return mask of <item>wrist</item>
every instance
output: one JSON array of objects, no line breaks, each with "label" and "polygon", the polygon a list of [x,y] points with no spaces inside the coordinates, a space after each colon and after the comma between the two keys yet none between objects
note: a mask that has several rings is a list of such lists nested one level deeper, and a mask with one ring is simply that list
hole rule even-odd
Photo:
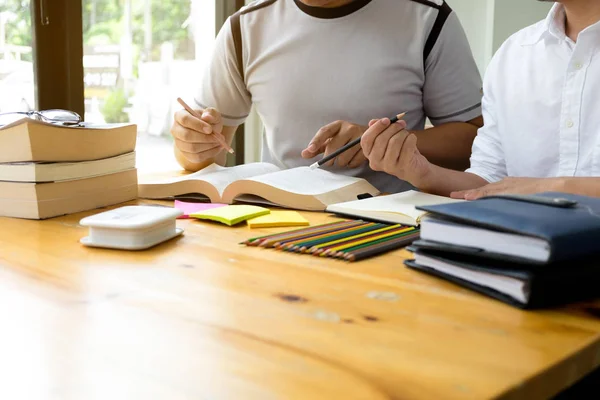
[{"label": "wrist", "polygon": [[424,162],[422,166],[414,176],[409,177],[408,182],[414,186],[420,189],[424,190],[428,190],[432,189],[435,185],[435,169],[433,164],[423,157]]},{"label": "wrist", "polygon": [[569,192],[569,179],[565,177],[559,177],[554,179],[551,186],[551,190],[553,191],[560,192]]}]

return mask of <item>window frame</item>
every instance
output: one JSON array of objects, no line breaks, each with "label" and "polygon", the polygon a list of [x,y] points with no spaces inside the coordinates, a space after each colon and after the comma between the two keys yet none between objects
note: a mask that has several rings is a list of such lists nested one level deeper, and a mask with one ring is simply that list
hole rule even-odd
[{"label": "window frame", "polygon": [[[83,45],[83,0],[31,0],[30,4],[32,19],[33,41],[34,75],[36,106],[38,110],[57,108],[72,110],[78,113],[83,119],[85,114],[84,92]],[[215,0],[215,19],[216,35],[229,16],[245,5],[244,0]],[[236,165],[244,163],[244,125],[242,124],[238,129],[232,146],[236,154],[228,156],[228,165]]]}]

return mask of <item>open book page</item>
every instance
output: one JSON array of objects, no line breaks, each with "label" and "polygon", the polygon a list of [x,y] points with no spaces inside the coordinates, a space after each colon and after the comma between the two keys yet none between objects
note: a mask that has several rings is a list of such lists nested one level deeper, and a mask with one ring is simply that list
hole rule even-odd
[{"label": "open book page", "polygon": [[390,195],[374,197],[372,198],[333,205],[336,210],[380,212],[394,213],[406,215],[416,220],[426,212],[418,210],[414,207],[429,205],[464,201],[441,196],[433,195],[412,190],[404,192]]},{"label": "open book page", "polygon": [[250,178],[250,180],[263,183],[291,193],[306,195],[317,195],[337,190],[348,186],[362,180],[362,179],[334,173],[320,169],[311,169],[308,167],[299,167]]},{"label": "open book page", "polygon": [[223,167],[216,164],[212,164],[197,172],[172,179],[166,183],[171,183],[190,180],[201,180],[211,184],[218,190],[220,197],[228,185],[236,181],[274,172],[281,170],[276,166],[269,163],[250,163],[233,167]]}]

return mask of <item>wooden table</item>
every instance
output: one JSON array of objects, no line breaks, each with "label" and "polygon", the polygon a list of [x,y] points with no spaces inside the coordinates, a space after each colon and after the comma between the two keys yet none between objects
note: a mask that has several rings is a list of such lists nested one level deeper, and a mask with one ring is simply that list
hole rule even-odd
[{"label": "wooden table", "polygon": [[[527,313],[402,266],[406,251],[399,251],[367,261],[351,263],[240,246],[239,241],[275,230],[251,230],[245,226],[237,228],[199,221],[181,220],[177,224],[185,229],[184,236],[144,252],[85,248],[77,241],[88,233],[77,221],[97,211],[40,221],[0,218],[0,317],[2,322],[0,348],[0,399],[421,399],[548,398],[600,365],[600,303],[577,304],[561,309]],[[313,224],[332,220],[331,215],[306,213]]]}]

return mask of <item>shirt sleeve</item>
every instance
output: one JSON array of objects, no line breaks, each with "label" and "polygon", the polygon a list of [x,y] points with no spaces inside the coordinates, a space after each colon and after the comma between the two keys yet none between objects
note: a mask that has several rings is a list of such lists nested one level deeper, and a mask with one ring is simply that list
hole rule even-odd
[{"label": "shirt sleeve", "polygon": [[447,19],[431,52],[425,62],[425,81],[423,91],[423,97],[425,113],[434,126],[450,122],[466,122],[481,115],[482,79],[474,59],[465,33],[455,13],[451,12]]},{"label": "shirt sleeve", "polygon": [[252,105],[251,97],[238,66],[230,19],[228,19],[217,35],[212,56],[205,68],[198,93],[195,98],[197,105],[202,108],[213,107],[221,113],[224,125],[229,126],[237,126],[243,123],[249,114]]},{"label": "shirt sleeve", "polygon": [[479,129],[473,144],[470,162],[470,168],[465,171],[477,175],[491,183],[499,181],[507,176],[507,172],[506,161],[502,144],[494,98],[496,92],[494,88],[497,84],[496,64],[493,59],[487,70],[484,85],[484,93],[482,103],[484,126]]}]

